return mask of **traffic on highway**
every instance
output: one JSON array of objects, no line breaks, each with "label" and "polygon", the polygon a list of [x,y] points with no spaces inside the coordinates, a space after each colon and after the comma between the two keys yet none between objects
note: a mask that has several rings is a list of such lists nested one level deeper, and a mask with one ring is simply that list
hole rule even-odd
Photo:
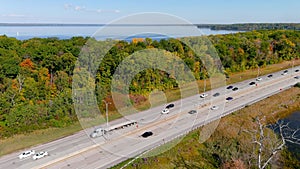
[{"label": "traffic on highway", "polygon": [[86,168],[106,168],[114,165],[130,157],[133,157],[144,151],[154,148],[185,133],[224,116],[255,102],[293,86],[295,83],[300,82],[300,66],[269,74],[226,86],[221,87],[208,91],[180,100],[164,104],[136,114],[129,115],[120,119],[110,122],[109,126],[102,125],[93,127],[64,138],[48,143],[30,148],[27,150],[6,155],[0,158],[0,168],[61,168],[65,167]]}]

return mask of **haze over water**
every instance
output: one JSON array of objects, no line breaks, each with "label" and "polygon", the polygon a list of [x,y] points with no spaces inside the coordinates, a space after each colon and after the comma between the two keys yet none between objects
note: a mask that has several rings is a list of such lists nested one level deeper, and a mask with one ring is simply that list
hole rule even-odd
[{"label": "haze over water", "polygon": [[[101,31],[102,26],[0,26],[0,35],[5,35],[9,37],[14,37],[20,40],[24,40],[36,37],[40,38],[55,37],[62,39],[67,39],[76,36],[90,37],[94,35],[97,31]],[[181,29],[183,30],[185,26],[157,26],[157,30],[164,29],[170,29],[170,32],[177,32],[170,35],[164,36],[166,35],[161,35],[153,33],[147,34],[147,37],[151,38],[156,39],[162,39],[168,37],[174,37],[174,38],[178,37],[195,36],[206,35],[223,34],[236,33],[237,31],[219,31],[207,29],[202,29],[204,28],[199,29],[199,33],[192,32],[180,31]],[[125,36],[120,33],[116,32],[109,34],[105,35],[97,38],[103,40],[108,38],[115,39],[125,39],[129,36]],[[131,35],[131,37],[146,37],[145,35]],[[135,26],[130,26],[130,29],[135,29]],[[128,30],[128,26],[122,26]],[[123,29],[119,27],[121,30]],[[141,29],[141,27],[138,28]]]}]

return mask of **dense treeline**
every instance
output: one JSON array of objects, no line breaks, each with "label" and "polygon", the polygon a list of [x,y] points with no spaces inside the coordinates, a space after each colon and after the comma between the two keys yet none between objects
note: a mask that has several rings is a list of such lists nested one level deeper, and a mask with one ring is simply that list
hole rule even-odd
[{"label": "dense treeline", "polygon": [[201,25],[203,24],[197,25],[197,27],[202,28],[209,28],[213,30],[226,30],[243,31],[262,30],[300,30],[300,24],[298,23],[245,23],[241,24],[213,24]]},{"label": "dense treeline", "polygon": [[299,58],[300,46],[299,36],[300,34],[298,31],[254,31],[250,32],[240,33],[226,35],[222,36],[222,35],[211,36],[210,38],[215,46],[222,61],[222,63],[225,69],[230,72],[242,71],[248,69],[255,68],[259,66],[265,66],[271,64],[282,62],[284,60],[289,60]]},{"label": "dense treeline", "polygon": [[[88,38],[76,37],[66,40],[60,40],[56,38],[41,39],[37,38],[21,41],[4,36],[0,36],[0,136],[2,137],[48,127],[62,127],[71,124],[77,120],[73,105],[72,94],[72,81],[76,78],[83,78],[76,75],[73,77],[75,63],[79,56],[81,50]],[[225,73],[241,71],[271,64],[278,63],[284,60],[290,60],[295,58],[299,58],[300,48],[300,32],[296,31],[255,31],[235,34],[209,36],[208,38],[212,43],[216,50],[223,64]],[[164,50],[181,58],[193,72],[196,80],[209,76],[202,64],[201,60],[196,55],[194,51],[182,42],[188,40],[192,43],[198,41],[198,38],[184,38],[182,41],[175,39],[164,39],[157,41],[147,38],[131,41],[133,42],[121,41],[117,42],[113,47],[108,50],[99,67],[88,67],[86,71],[96,71],[95,89],[99,106],[103,111],[103,105],[102,100],[110,98],[110,86],[112,77],[118,66],[125,58],[138,51],[154,48]],[[167,90],[178,87],[175,77],[164,71],[155,69],[148,69],[141,72],[134,77],[130,85],[131,98],[148,95],[153,89]],[[92,62],[96,62],[94,57],[97,57],[97,48],[110,41],[103,42],[90,39],[88,43],[93,45],[91,50],[95,53],[90,54],[89,58],[80,58],[87,66]],[[209,55],[210,47],[200,47],[201,55]],[[82,102],[82,98],[75,98],[76,101]],[[209,42],[203,42],[204,46]]]},{"label": "dense treeline", "polygon": [[87,40],[80,37],[67,40],[59,40],[55,38],[43,39],[36,38],[24,41],[20,41],[13,38],[9,38],[1,35],[0,40],[0,137],[9,136],[17,133],[21,133],[52,126],[61,127],[72,123],[77,120],[72,106],[71,89],[71,78],[75,61],[82,47]]}]

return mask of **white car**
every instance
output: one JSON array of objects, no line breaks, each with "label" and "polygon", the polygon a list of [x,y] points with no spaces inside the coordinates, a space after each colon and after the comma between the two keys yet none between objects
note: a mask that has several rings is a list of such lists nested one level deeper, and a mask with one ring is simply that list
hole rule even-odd
[{"label": "white car", "polygon": [[213,106],[209,109],[214,110],[216,110],[220,107],[216,106]]},{"label": "white car", "polygon": [[259,77],[255,80],[257,81],[261,81],[262,79],[263,78]]},{"label": "white car", "polygon": [[18,159],[23,159],[28,157],[36,153],[35,152],[34,150],[29,150],[31,151],[26,151],[22,153],[18,156],[20,158]]},{"label": "white car", "polygon": [[204,98],[208,96],[208,94],[206,93],[204,93],[199,95],[201,96],[199,97]]},{"label": "white car", "polygon": [[168,114],[169,113],[169,109],[166,108],[162,110],[161,114]]},{"label": "white car", "polygon": [[46,156],[48,156],[48,152],[44,151],[42,151],[36,154],[32,157],[34,161],[35,160],[42,158]]}]

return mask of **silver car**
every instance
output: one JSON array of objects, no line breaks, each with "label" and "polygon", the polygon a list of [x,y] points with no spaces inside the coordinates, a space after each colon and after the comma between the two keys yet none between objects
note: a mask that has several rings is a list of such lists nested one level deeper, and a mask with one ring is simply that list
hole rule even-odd
[{"label": "silver car", "polygon": [[23,159],[28,157],[36,153],[35,152],[34,150],[29,150],[31,151],[26,151],[22,153],[18,156],[20,158],[18,159]]},{"label": "silver car", "polygon": [[35,160],[42,158],[46,156],[48,156],[48,152],[44,151],[42,151],[36,154],[32,157],[34,161]]}]

